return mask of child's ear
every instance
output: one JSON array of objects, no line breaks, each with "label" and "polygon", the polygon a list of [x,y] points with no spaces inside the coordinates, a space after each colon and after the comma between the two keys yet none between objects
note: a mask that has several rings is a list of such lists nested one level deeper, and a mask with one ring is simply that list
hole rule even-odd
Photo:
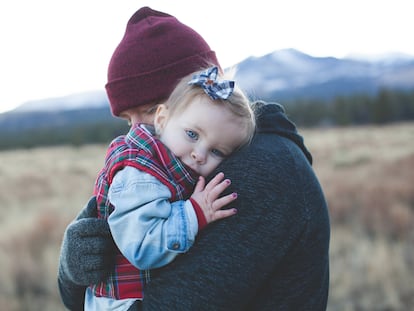
[{"label": "child's ear", "polygon": [[166,124],[168,119],[169,113],[168,107],[164,104],[159,104],[155,113],[154,124],[155,130],[157,135],[161,134],[162,131]]}]

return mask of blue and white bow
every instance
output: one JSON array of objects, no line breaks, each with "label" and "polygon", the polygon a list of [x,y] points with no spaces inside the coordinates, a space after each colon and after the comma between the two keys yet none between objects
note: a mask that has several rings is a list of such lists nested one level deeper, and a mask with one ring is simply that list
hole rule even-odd
[{"label": "blue and white bow", "polygon": [[226,100],[233,93],[235,82],[230,80],[226,80],[218,81],[217,77],[218,73],[218,67],[214,66],[198,74],[193,75],[192,80],[187,83],[193,85],[197,85],[201,86],[207,95],[214,100],[219,99]]}]

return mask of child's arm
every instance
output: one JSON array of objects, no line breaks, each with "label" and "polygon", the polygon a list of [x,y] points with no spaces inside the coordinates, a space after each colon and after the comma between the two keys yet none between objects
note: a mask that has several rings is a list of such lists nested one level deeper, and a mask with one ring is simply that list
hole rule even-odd
[{"label": "child's arm", "polygon": [[[125,257],[133,264],[141,269],[150,269],[166,265],[170,262],[180,253],[186,252],[192,245],[198,230],[197,218],[193,207],[190,201],[178,201],[170,203],[171,193],[166,186],[161,183],[153,176],[131,167],[126,167],[115,176],[109,191],[109,198],[115,209],[108,219],[109,226],[115,242]],[[212,193],[211,198],[216,197],[227,187],[228,183],[224,185],[216,182],[215,186],[208,184],[206,188],[206,193]],[[195,188],[201,189],[199,185]]]}]

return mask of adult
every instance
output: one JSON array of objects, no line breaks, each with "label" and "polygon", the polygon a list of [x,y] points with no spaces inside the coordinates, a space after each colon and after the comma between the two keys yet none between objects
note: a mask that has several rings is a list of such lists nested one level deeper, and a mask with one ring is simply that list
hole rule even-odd
[{"label": "adult", "polygon": [[[240,151],[218,167],[233,182],[229,190],[239,194],[236,206],[238,214],[207,227],[198,237],[193,247],[187,254],[179,256],[171,265],[153,271],[150,283],[146,286],[144,301],[136,309],[155,310],[326,310],[329,282],[329,240],[330,232],[328,212],[323,192],[311,166],[312,159],[294,125],[287,117],[280,105],[256,102],[257,133],[250,146]],[[66,230],[62,245],[58,278],[60,293],[65,306],[71,310],[82,310],[86,286],[104,277],[112,259],[107,253],[112,251],[113,243],[106,223],[94,217],[94,198]],[[164,64],[180,64],[175,71],[164,66],[161,71],[167,71],[177,79],[185,75],[181,71],[189,62],[188,49],[194,45],[203,46],[200,61],[216,63],[215,57],[205,42],[198,34],[169,15],[144,8],[145,12],[151,15],[140,19],[135,31],[140,32],[142,27],[154,30],[153,34],[159,47],[154,53],[161,53],[156,59],[160,61],[165,58]],[[142,89],[155,94],[144,98],[148,110],[167,97],[169,92],[158,95],[160,87],[153,78]],[[146,78],[136,75],[125,84],[124,92],[135,92]],[[141,57],[141,54],[133,53],[133,48],[124,44],[122,52],[132,57]],[[147,41],[143,45],[142,55],[153,53]],[[176,30],[177,37],[167,35],[172,28]],[[153,16],[154,11],[159,17],[155,23]],[[170,27],[162,27],[167,19]],[[143,73],[142,68],[135,68],[136,72]],[[147,122],[151,122],[151,116],[146,114]],[[177,82],[171,82],[170,91]],[[139,101],[141,96],[138,92],[136,97]],[[122,53],[113,53],[121,58]],[[121,44],[127,39],[125,35]],[[185,48],[181,44],[190,46]]]}]

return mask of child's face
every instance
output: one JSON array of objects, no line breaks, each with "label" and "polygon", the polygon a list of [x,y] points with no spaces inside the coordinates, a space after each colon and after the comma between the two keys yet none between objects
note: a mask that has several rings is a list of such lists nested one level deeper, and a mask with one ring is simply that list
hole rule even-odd
[{"label": "child's face", "polygon": [[160,105],[156,113],[155,120],[155,126],[159,135],[160,140],[185,164],[202,176],[207,176],[228,156],[242,143],[246,135],[246,131],[235,116],[228,110],[205,97],[197,99],[188,105],[185,109],[170,116],[168,107],[164,105]]}]

